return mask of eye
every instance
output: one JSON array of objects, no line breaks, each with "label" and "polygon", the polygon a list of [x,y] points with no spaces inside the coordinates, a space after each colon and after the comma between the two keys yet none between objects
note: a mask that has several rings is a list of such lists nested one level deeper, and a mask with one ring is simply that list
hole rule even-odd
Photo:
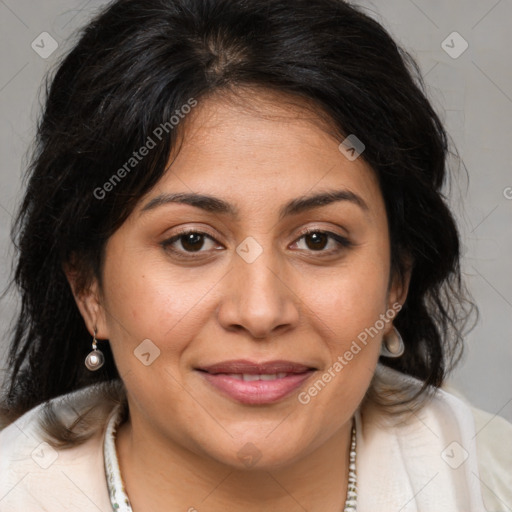
[{"label": "eye", "polygon": [[[164,249],[183,257],[194,257],[193,253],[206,253],[210,250],[219,250],[217,241],[210,235],[204,232],[193,230],[186,230],[162,242],[161,245]],[[293,243],[298,246],[303,239],[306,247],[298,247],[298,249],[315,252],[319,252],[329,255],[337,253],[354,245],[345,237],[333,232],[316,229],[308,229]],[[330,242],[331,248],[327,250],[324,249],[329,246]]]},{"label": "eye", "polygon": [[[189,231],[184,231],[164,241],[161,244],[163,248],[177,254],[190,253],[208,252],[208,245],[210,245],[210,250],[215,244],[216,240],[208,234],[200,231],[188,230]],[[205,246],[207,247],[207,251],[201,251]]]},{"label": "eye", "polygon": [[[305,247],[299,249],[309,250],[315,252],[320,252],[328,254],[334,254],[353,245],[346,237],[333,232],[316,229],[309,229],[294,243],[298,246],[303,239],[305,243]],[[329,246],[329,242],[331,242],[331,248],[327,250],[323,250]]]}]

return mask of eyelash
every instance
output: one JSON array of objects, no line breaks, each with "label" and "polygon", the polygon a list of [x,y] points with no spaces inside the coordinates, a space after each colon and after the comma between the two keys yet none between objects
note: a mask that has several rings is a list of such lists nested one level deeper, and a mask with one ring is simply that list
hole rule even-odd
[{"label": "eyelash", "polygon": [[[323,230],[316,228],[308,228],[296,239],[295,243],[308,235],[315,233],[326,235],[335,241],[339,245],[336,249],[327,251],[323,250],[313,251],[315,250],[308,250],[308,252],[318,253],[326,256],[330,256],[356,245],[345,237],[333,232]],[[181,239],[180,238],[189,234],[195,234],[205,236],[211,240],[217,242],[214,237],[205,232],[192,229],[182,231],[170,238],[162,242],[161,245],[164,249],[186,259],[192,259],[196,258],[195,254],[199,255],[202,252],[207,252],[202,250],[194,252],[190,252],[177,250],[170,246]],[[190,254],[190,256],[184,256],[184,254]]]}]

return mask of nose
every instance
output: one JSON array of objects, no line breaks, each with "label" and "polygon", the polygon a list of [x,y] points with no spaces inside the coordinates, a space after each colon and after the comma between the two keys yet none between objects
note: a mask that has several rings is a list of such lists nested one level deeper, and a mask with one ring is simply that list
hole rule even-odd
[{"label": "nose", "polygon": [[294,291],[288,274],[284,270],[284,262],[279,262],[270,249],[266,248],[254,261],[249,262],[235,253],[233,260],[233,266],[225,278],[221,304],[218,309],[218,320],[225,329],[230,331],[245,330],[254,338],[262,339],[271,337],[279,331],[281,333],[296,326],[299,320],[299,312],[300,299]]}]

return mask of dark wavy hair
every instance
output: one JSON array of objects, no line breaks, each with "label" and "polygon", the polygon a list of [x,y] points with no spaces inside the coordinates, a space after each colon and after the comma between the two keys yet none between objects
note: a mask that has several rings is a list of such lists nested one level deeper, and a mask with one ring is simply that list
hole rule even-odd
[{"label": "dark wavy hair", "polygon": [[45,107],[39,125],[26,192],[12,231],[18,253],[13,281],[21,291],[21,309],[16,320],[9,355],[10,376],[4,395],[4,407],[9,421],[48,399],[97,383],[105,383],[105,390],[121,381],[107,343],[105,367],[94,373],[85,369],[84,358],[91,349],[91,338],[77,307],[63,269],[66,264],[77,271],[81,290],[95,277],[100,281],[106,241],[127,218],[139,199],[153,187],[164,174],[171,151],[177,146],[182,124],[166,131],[157,146],[101,200],[93,194],[144,145],[156,128],[166,123],[192,98],[200,101],[210,95],[236,92],[238,88],[266,88],[315,105],[343,135],[356,134],[367,146],[362,156],[377,175],[386,206],[390,232],[392,274],[402,277],[412,261],[412,274],[407,301],[394,322],[406,342],[405,354],[397,360],[383,359],[381,363],[423,382],[421,393],[440,386],[446,374],[460,356],[464,330],[472,304],[461,280],[459,235],[442,190],[447,174],[448,138],[440,120],[428,100],[418,66],[379,23],[359,9],[341,0],[119,0],[113,2],[85,27],[77,42],[47,82]]}]

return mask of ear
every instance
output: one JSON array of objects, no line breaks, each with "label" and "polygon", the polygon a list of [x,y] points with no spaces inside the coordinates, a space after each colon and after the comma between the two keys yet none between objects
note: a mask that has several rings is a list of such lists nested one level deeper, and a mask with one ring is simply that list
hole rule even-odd
[{"label": "ear", "polygon": [[108,339],[109,335],[107,326],[105,310],[102,302],[101,290],[98,281],[96,277],[92,278],[88,284],[84,285],[77,270],[70,265],[66,264],[63,269],[74,297],[75,301],[88,330],[92,337],[96,330],[96,337],[99,339]]},{"label": "ear", "polygon": [[388,293],[388,303],[387,305],[388,309],[397,309],[397,304],[399,304],[401,309],[405,302],[408,294],[409,288],[413,267],[413,263],[411,258],[407,258],[404,265],[404,270],[401,276],[396,273],[392,276]]}]

